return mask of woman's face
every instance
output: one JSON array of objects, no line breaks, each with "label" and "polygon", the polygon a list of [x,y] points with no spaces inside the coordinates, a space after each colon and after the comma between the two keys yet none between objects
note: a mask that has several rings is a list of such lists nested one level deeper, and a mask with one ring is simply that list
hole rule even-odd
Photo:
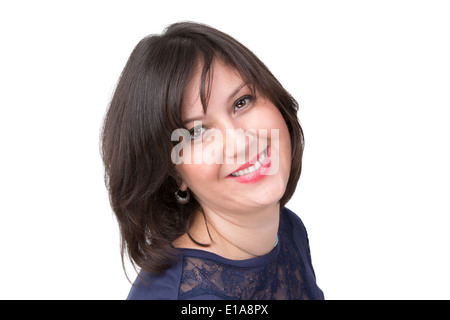
[{"label": "woman's face", "polygon": [[285,122],[280,112],[274,104],[266,99],[258,91],[254,94],[244,83],[238,72],[216,59],[212,65],[212,79],[207,111],[204,115],[199,92],[201,67],[193,76],[186,90],[183,102],[182,119],[190,135],[182,144],[182,162],[175,167],[183,180],[181,190],[189,188],[204,209],[216,210],[220,212],[236,212],[253,210],[277,204],[284,193],[290,175],[291,153],[290,136]]}]

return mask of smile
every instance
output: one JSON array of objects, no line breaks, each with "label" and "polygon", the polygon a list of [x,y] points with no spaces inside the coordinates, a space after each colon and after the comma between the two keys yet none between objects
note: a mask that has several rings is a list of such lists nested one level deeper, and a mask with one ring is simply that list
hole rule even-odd
[{"label": "smile", "polygon": [[[269,145],[258,157],[257,159],[253,159],[242,166],[237,170],[229,175],[228,178],[232,179],[233,181],[241,183],[254,183],[262,179],[269,173],[269,169],[271,166],[271,150]],[[254,162],[254,164],[252,165],[249,164]]]},{"label": "smile", "polygon": [[237,177],[249,174],[250,173],[252,173],[257,170],[261,167],[263,163],[266,158],[267,153],[267,149],[265,149],[256,162],[251,166],[241,170],[235,172],[231,174],[233,177]]}]

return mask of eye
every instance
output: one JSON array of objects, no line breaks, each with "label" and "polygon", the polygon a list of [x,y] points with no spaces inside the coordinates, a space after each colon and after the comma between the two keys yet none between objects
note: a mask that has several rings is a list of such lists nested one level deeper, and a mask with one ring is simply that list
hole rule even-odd
[{"label": "eye", "polygon": [[195,140],[201,137],[206,130],[206,128],[204,126],[200,125],[198,125],[189,130],[190,135],[191,139],[191,140]]},{"label": "eye", "polygon": [[250,96],[244,96],[235,101],[234,106],[234,111],[237,111],[244,108],[249,105],[252,100],[252,97]]}]

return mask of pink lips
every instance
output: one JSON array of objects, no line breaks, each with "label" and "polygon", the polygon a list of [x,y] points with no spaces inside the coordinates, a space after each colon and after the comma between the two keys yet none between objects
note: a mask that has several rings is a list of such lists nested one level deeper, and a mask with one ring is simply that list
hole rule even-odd
[{"label": "pink lips", "polygon": [[[251,183],[256,182],[260,180],[265,176],[269,169],[271,163],[270,154],[270,146],[267,147],[266,157],[261,165],[261,167],[253,172],[236,177],[229,175],[228,178],[232,179],[237,182],[244,183]],[[254,165],[257,159],[261,155],[257,155],[256,157],[244,164],[235,171],[236,172],[240,170],[242,170],[251,166]]]}]

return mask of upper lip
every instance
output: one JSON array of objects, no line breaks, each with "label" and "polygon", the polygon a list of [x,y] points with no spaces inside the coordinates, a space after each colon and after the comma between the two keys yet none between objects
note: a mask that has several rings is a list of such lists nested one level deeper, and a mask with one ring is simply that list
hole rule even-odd
[{"label": "upper lip", "polygon": [[255,164],[258,159],[263,152],[268,148],[266,147],[263,151],[256,155],[250,160],[242,165],[237,169],[235,170],[231,173],[230,172],[230,176],[231,174],[247,168]]}]

